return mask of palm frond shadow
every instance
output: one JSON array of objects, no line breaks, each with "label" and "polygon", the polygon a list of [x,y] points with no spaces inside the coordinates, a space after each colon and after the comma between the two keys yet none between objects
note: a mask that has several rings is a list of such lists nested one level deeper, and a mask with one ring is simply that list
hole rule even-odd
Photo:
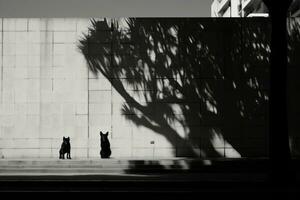
[{"label": "palm frond shadow", "polygon": [[242,157],[263,157],[268,156],[268,117],[270,36],[271,32],[270,22],[268,18],[244,19],[216,19],[208,18],[204,19],[194,18],[127,18],[125,27],[121,27],[117,20],[110,21],[106,20],[102,21],[92,20],[89,34],[84,35],[79,44],[79,48],[87,61],[89,69],[95,74],[100,73],[110,82],[112,86],[125,100],[121,111],[125,118],[137,126],[143,126],[165,137],[174,147],[176,156],[207,157],[221,157],[228,156],[228,152],[224,152],[224,147],[220,148],[212,141],[216,137],[220,138],[226,148],[230,147]]}]

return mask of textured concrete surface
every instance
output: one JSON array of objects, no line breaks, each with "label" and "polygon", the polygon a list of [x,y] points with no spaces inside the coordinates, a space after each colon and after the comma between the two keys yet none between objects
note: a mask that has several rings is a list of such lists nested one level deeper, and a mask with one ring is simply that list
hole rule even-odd
[{"label": "textured concrete surface", "polygon": [[[83,32],[88,35],[89,19],[68,18],[0,18],[0,49],[1,77],[0,86],[1,90],[0,117],[0,158],[24,158],[28,157],[45,158],[57,158],[63,136],[69,136],[71,140],[71,157],[76,158],[98,158],[100,150],[99,131],[109,131],[112,151],[112,157],[169,157],[182,154],[187,150],[180,144],[172,144],[163,136],[143,126],[137,126],[125,118],[121,111],[124,100],[112,86],[108,80],[100,74],[96,76],[88,70],[86,62],[77,47],[79,39],[83,36]],[[244,138],[240,135],[236,138],[241,145],[245,139],[250,141],[242,148],[251,149],[252,143],[260,148],[252,148],[255,155],[265,154],[266,145],[263,139],[265,132],[264,126],[251,125],[251,130],[254,134],[249,138]],[[221,137],[212,137],[212,147],[224,157],[240,157],[239,153]],[[183,138],[188,138],[186,128],[180,123],[175,122],[169,125]],[[204,130],[219,129],[218,125],[213,121],[209,122],[209,127],[201,127],[198,121],[193,124],[195,130],[200,132]],[[144,100],[143,95],[139,95],[144,91],[133,92],[133,88],[127,87],[126,89],[136,100],[142,104]],[[180,107],[175,105],[171,108],[175,114],[182,118]],[[162,103],[157,103],[154,108],[159,110],[166,106]],[[195,151],[200,155],[204,154],[199,146],[195,146]],[[204,139],[199,136],[196,140]]]},{"label": "textured concrete surface", "polygon": [[[229,161],[225,159],[203,160],[183,158],[155,159],[123,158],[121,159],[109,159],[105,160],[97,159],[81,159],[67,160],[45,159],[4,159],[0,160],[0,191],[76,191],[89,191],[107,193],[111,196],[115,194],[128,194],[131,192],[146,194],[147,192],[153,195],[165,194],[169,197],[184,194],[189,194],[196,193],[202,195],[208,193],[213,195],[234,193],[235,195],[246,192],[247,194],[255,196],[263,193],[283,193],[285,194],[298,193],[300,175],[299,171],[295,170],[291,172],[294,178],[292,181],[279,184],[270,183],[269,166],[268,159],[233,159]],[[295,169],[299,169],[299,162],[294,161],[294,165]],[[189,169],[185,166],[195,166]],[[183,198],[187,199],[188,195]]]},{"label": "textured concrete surface", "polygon": [[[11,176],[22,176],[26,177],[37,176],[73,176],[90,175],[118,175],[122,176],[138,174],[142,175],[145,174],[157,176],[158,175],[178,174],[185,175],[190,178],[189,174],[200,173],[224,173],[225,177],[230,177],[225,172],[232,175],[245,172],[266,173],[268,165],[268,160],[262,158],[254,160],[248,159],[215,159],[211,160],[205,159],[175,158],[158,158],[154,159],[150,158],[143,159],[137,158],[107,159],[73,159],[69,160],[49,159],[4,159],[0,160],[0,176],[6,177]],[[247,176],[245,177],[252,178]]]}]

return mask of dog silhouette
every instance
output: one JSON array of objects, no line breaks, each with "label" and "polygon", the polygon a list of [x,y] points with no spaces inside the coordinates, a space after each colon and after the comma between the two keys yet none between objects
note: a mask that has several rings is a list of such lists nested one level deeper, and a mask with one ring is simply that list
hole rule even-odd
[{"label": "dog silhouette", "polygon": [[63,137],[63,141],[59,152],[59,159],[65,159],[64,155],[67,153],[67,159],[71,159],[70,152],[71,150],[70,139],[68,136],[67,138]]},{"label": "dog silhouette", "polygon": [[100,135],[101,149],[100,154],[101,158],[109,158],[111,154],[110,143],[108,139],[108,132],[105,133],[107,134],[102,133],[102,131],[100,131]]}]

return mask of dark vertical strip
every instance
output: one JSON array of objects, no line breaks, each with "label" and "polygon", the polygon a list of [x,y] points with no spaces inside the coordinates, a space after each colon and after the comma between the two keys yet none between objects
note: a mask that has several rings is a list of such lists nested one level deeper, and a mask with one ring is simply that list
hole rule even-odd
[{"label": "dark vertical strip", "polygon": [[270,112],[269,110],[270,118],[270,147],[271,169],[271,180],[273,184],[284,184],[285,187],[289,178],[290,157],[288,127],[287,124],[287,87],[287,29],[286,25],[287,21],[287,9],[291,1],[288,1],[280,1],[280,4],[276,1],[266,1],[270,11],[272,22],[271,58],[270,81]]},{"label": "dark vertical strip", "polygon": [[[240,57],[239,55],[241,69],[238,69],[238,76],[235,80],[238,80],[235,82],[241,82],[241,71],[245,69],[243,69],[245,65],[244,54],[244,48],[246,48],[245,45],[244,39],[245,22],[244,24],[245,18],[243,18],[243,13],[240,20]],[[244,148],[245,146],[246,140],[244,128],[240,122],[239,124],[239,130],[243,130],[241,132],[241,140],[240,142]],[[241,9],[242,11],[240,12],[243,12],[243,10]],[[241,4],[243,3],[241,2],[240,2]],[[243,157],[243,155],[240,156]],[[241,7],[242,8],[242,4]],[[232,79],[234,80],[234,78]],[[238,89],[240,89],[239,87]]]},{"label": "dark vertical strip", "polygon": [[29,32],[29,18],[27,18],[27,32]]}]

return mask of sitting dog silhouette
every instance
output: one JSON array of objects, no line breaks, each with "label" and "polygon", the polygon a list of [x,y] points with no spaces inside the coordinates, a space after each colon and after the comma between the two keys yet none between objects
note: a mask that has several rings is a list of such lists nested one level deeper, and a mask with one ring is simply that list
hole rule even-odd
[{"label": "sitting dog silhouette", "polygon": [[108,132],[105,133],[107,134],[102,133],[102,131],[100,131],[100,136],[101,136],[100,140],[101,144],[101,150],[100,152],[101,158],[109,158],[111,154],[110,143],[108,139]]},{"label": "sitting dog silhouette", "polygon": [[64,154],[67,153],[67,159],[71,159],[70,153],[71,149],[70,140],[69,136],[68,138],[63,137],[63,141],[59,152],[59,159],[65,159]]}]

